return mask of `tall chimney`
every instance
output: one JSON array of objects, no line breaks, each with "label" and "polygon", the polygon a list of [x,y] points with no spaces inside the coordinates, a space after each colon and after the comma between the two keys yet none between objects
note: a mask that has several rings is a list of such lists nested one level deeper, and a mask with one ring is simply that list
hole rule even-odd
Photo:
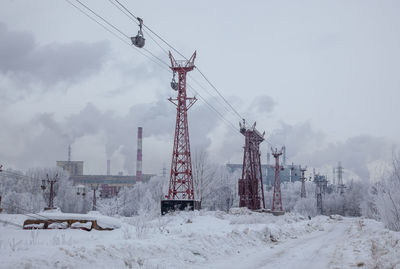
[{"label": "tall chimney", "polygon": [[286,164],[286,147],[284,146],[282,148],[283,156],[283,160],[282,161],[284,167]]},{"label": "tall chimney", "polygon": [[71,162],[71,144],[69,144],[68,149],[68,162]]},{"label": "tall chimney", "polygon": [[267,164],[270,164],[270,154],[268,151],[267,156]]},{"label": "tall chimney", "polygon": [[142,127],[138,127],[137,147],[137,154],[136,171],[136,181],[142,181]]},{"label": "tall chimney", "polygon": [[107,163],[107,176],[110,176],[111,172],[110,171],[110,161],[108,158]]}]

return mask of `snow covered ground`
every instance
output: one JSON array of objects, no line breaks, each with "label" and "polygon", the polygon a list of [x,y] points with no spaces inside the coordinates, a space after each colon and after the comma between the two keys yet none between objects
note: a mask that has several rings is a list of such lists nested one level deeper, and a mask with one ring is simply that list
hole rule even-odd
[{"label": "snow covered ground", "polygon": [[[0,268],[358,268],[400,268],[400,233],[389,231],[380,223],[369,219],[318,216],[310,220],[299,215],[291,214],[277,217],[264,213],[255,213],[244,210],[237,210],[229,214],[222,212],[181,212],[171,215],[151,219],[144,217],[121,218],[122,228],[111,231],[55,230],[22,230],[16,226],[0,224]],[[0,220],[22,225],[27,216],[0,214]]]}]

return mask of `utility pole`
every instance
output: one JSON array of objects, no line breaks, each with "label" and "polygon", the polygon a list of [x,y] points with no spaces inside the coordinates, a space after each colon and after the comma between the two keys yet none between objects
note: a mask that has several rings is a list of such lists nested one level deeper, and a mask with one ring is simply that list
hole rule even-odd
[{"label": "utility pole", "polygon": [[275,159],[275,172],[274,189],[272,207],[272,214],[277,215],[283,215],[284,213],[282,206],[282,200],[280,184],[280,170],[284,168],[279,166],[279,157],[282,155],[283,147],[281,151],[278,151],[276,148],[274,151],[272,147],[271,150],[272,154]]},{"label": "utility pole", "polygon": [[305,182],[305,172],[307,169],[307,167],[301,168],[300,166],[301,176],[301,183],[302,181],[301,188],[301,198],[306,198]]},{"label": "utility pole", "polygon": [[292,176],[294,168],[294,166],[293,161],[290,167],[290,183],[292,183]]},{"label": "utility pole", "polygon": [[46,175],[47,179],[47,183],[46,180],[42,180],[42,183],[41,188],[44,192],[47,187],[45,183],[50,184],[50,189],[49,196],[48,207],[44,209],[47,210],[55,209],[54,204],[55,191],[54,190],[54,185],[57,181],[58,175],[57,173],[52,179],[50,179],[48,174]]}]

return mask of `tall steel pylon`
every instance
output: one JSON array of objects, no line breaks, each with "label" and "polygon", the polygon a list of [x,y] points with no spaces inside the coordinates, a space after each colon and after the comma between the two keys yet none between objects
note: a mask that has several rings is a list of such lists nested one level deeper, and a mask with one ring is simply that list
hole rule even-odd
[{"label": "tall steel pylon", "polygon": [[336,172],[338,176],[338,180],[337,185],[338,191],[342,196],[344,193],[344,189],[346,188],[343,182],[343,168],[341,164],[341,162],[339,162],[338,165],[337,169],[336,167]]},{"label": "tall steel pylon", "polygon": [[[240,198],[239,205],[241,207],[246,207],[252,210],[257,210],[261,208],[261,205],[265,210],[265,205],[261,166],[259,145],[264,139],[265,132],[262,134],[258,132],[255,128],[256,123],[255,122],[251,128],[246,128],[244,119],[243,122],[243,126],[240,122],[240,131],[245,137],[245,141],[242,174],[242,178],[238,182],[239,187],[238,189]],[[259,203],[262,202],[262,205]]]},{"label": "tall steel pylon", "polygon": [[169,56],[171,63],[171,68],[173,72],[178,74],[179,81],[176,89],[178,94],[176,99],[169,98],[169,101],[176,105],[177,108],[175,134],[171,165],[169,188],[166,198],[170,200],[194,200],[194,190],[192,168],[188,124],[187,112],[191,106],[198,100],[195,97],[191,98],[187,97],[186,88],[186,74],[195,68],[194,61],[196,57],[196,51],[189,60],[175,60],[170,51]]},{"label": "tall steel pylon", "polygon": [[271,208],[272,213],[276,215],[280,215],[284,214],[282,204],[282,200],[280,184],[280,172],[281,168],[279,164],[279,158],[282,154],[282,149],[280,152],[276,149],[271,148],[271,150],[272,154],[275,159],[275,173],[274,188],[272,206],[272,210]]},{"label": "tall steel pylon", "polygon": [[314,181],[316,184],[316,189],[315,191],[317,203],[317,208],[318,214],[322,214],[321,215],[324,213],[323,206],[323,201],[322,196],[324,193],[324,186],[323,177],[318,174],[315,174],[314,177]]},{"label": "tall steel pylon", "polygon": [[307,167],[303,168],[300,168],[301,172],[301,198],[306,198],[305,180],[305,172],[307,169]]}]

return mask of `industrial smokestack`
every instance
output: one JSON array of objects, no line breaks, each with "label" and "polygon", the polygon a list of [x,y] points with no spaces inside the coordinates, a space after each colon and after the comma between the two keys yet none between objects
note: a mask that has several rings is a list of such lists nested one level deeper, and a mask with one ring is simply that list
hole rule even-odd
[{"label": "industrial smokestack", "polygon": [[269,166],[270,162],[270,154],[268,151],[267,156],[267,163]]},{"label": "industrial smokestack", "polygon": [[71,162],[71,146],[69,143],[68,150],[68,162]]},{"label": "industrial smokestack", "polygon": [[282,148],[283,158],[283,160],[282,161],[284,167],[286,164],[286,148],[284,145]]},{"label": "industrial smokestack", "polygon": [[107,174],[109,177],[111,173],[110,170],[110,160],[107,160]]},{"label": "industrial smokestack", "polygon": [[138,127],[137,147],[137,154],[136,171],[136,181],[142,181],[142,127]]}]

